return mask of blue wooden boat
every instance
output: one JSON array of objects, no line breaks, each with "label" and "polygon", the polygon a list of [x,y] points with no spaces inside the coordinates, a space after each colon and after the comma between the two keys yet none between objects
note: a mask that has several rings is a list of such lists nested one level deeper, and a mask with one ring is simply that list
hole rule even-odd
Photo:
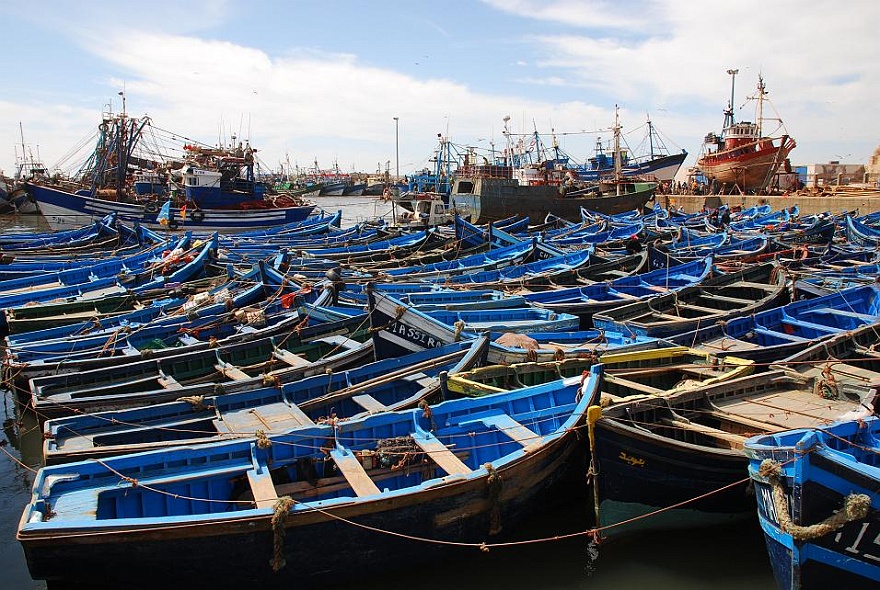
[{"label": "blue wooden boat", "polygon": [[[522,332],[563,331],[577,328],[579,321],[577,316],[525,306],[523,307],[506,307],[479,309],[459,309],[455,310],[439,309],[425,310],[423,313],[451,329],[473,333],[502,330],[514,333]],[[304,313],[312,317],[325,321],[340,319],[348,315],[357,313],[359,311],[349,308],[326,306],[303,303]],[[398,301],[398,305],[405,306]]]},{"label": "blue wooden boat", "polygon": [[[772,433],[797,427],[818,428],[847,415],[874,407],[875,391],[864,384],[880,377],[880,358],[850,357],[844,349],[855,351],[858,342],[878,341],[865,327],[855,340],[852,333],[842,334],[791,357],[768,371],[667,395],[662,391],[644,391],[645,395],[605,406],[595,426],[593,461],[596,512],[602,537],[613,538],[642,531],[722,524],[754,515],[755,499],[747,478],[748,459],[742,449],[747,438],[758,433]],[[612,379],[627,379],[627,375],[614,375]]]},{"label": "blue wooden boat", "polygon": [[[116,278],[123,280],[149,269],[151,267],[164,262],[162,255],[164,243],[135,254],[121,257],[108,256],[105,260],[92,262],[86,261],[73,268],[40,271],[36,270],[26,275],[0,280],[0,297],[23,291],[37,291],[44,288],[77,285],[104,278]],[[168,248],[186,250],[191,242],[190,236],[186,235]]]},{"label": "blue wooden boat", "polygon": [[765,539],[776,582],[780,590],[800,590],[836,587],[865,590],[877,587],[880,577],[876,546],[880,531],[880,444],[880,417],[867,416],[815,428],[790,430],[779,433],[755,436],[745,441],[745,451],[749,459],[749,474],[755,485],[758,517]]},{"label": "blue wooden boat", "polygon": [[854,287],[815,298],[800,300],[778,307],[721,322],[692,331],[668,337],[671,342],[710,350],[721,356],[729,354],[762,362],[778,361],[831,336],[867,325],[880,323],[880,285],[868,285]]},{"label": "blue wooden boat", "polygon": [[387,268],[376,272],[377,279],[385,281],[405,280],[409,281],[428,280],[444,280],[448,277],[460,274],[476,272],[489,268],[496,268],[522,263],[533,255],[535,251],[535,240],[529,240],[460,258],[417,266],[399,266],[395,268]]},{"label": "blue wooden boat", "polygon": [[697,329],[701,327],[764,310],[788,302],[787,277],[773,262],[753,266],[726,274],[705,279],[696,285],[683,288],[677,291],[600,312],[593,316],[594,328],[659,337],[664,337]]},{"label": "blue wooden boat", "polygon": [[[445,277],[430,277],[422,280],[433,282],[440,282],[444,284],[470,288],[493,288],[514,285],[526,287],[542,286],[572,280],[582,272],[587,272],[591,262],[594,258],[592,247],[567,254],[546,258],[520,264],[516,264],[490,270],[476,270]],[[603,258],[597,264],[606,262]]]},{"label": "blue wooden boat", "polygon": [[[281,282],[272,281],[261,265],[240,276],[235,276],[218,286],[203,285],[199,282],[186,283],[174,288],[141,294],[132,293],[86,300],[40,305],[50,314],[56,307],[64,311],[62,316],[36,314],[29,316],[24,313],[32,311],[35,305],[6,309],[6,318],[15,318],[22,314],[47,325],[34,330],[11,333],[4,340],[11,359],[17,350],[24,349],[34,353],[41,349],[73,352],[79,347],[51,346],[52,342],[68,339],[72,341],[85,336],[108,335],[114,332],[123,332],[174,316],[196,319],[199,314],[216,312],[218,308],[207,309],[218,303],[230,308],[256,304],[270,296],[281,287]],[[110,309],[109,313],[93,313],[100,309]],[[68,314],[67,309],[74,309],[76,313]],[[210,277],[216,283],[218,277]],[[31,358],[40,357],[35,353]]]},{"label": "blue wooden boat", "polygon": [[737,261],[749,257],[755,257],[768,251],[771,241],[769,237],[764,235],[746,237],[730,236],[719,245],[674,248],[670,250],[673,256],[679,259],[685,260],[707,256],[711,254],[717,263],[721,264],[725,261]]},{"label": "blue wooden boat", "polygon": [[[199,231],[231,231],[286,224],[306,219],[314,209],[313,205],[283,194],[271,195],[265,184],[255,177],[253,151],[250,147],[210,148],[187,144],[182,147],[188,152],[186,164],[175,173],[184,193],[183,198],[171,202],[172,195],[141,195],[127,189],[127,175],[146,160],[138,157],[139,145],[152,128],[149,118],[134,118],[123,113],[104,115],[93,153],[73,179],[49,183],[34,178],[25,184],[27,192],[37,203],[45,218],[54,230],[82,224],[82,219],[99,218],[114,212],[122,221],[141,223],[157,229],[191,229]],[[163,209],[163,202],[168,202],[168,209]]]},{"label": "blue wooden boat", "polygon": [[[364,314],[333,322],[308,322],[296,313],[291,313],[282,320],[262,327],[237,323],[230,326],[228,335],[215,339],[197,338],[185,333],[179,334],[179,346],[167,346],[163,348],[145,348],[124,356],[103,356],[95,358],[75,358],[58,362],[54,364],[37,362],[6,365],[4,377],[7,387],[13,384],[22,406],[26,406],[33,395],[30,385],[31,381],[40,377],[110,368],[146,360],[156,363],[167,357],[182,357],[190,353],[211,349],[222,355],[223,350],[252,340],[257,341],[274,337],[278,343],[283,341],[290,347],[301,346],[305,349],[318,350],[305,345],[310,342],[326,343],[325,350],[332,349],[331,356],[315,362],[323,362],[326,369],[358,359],[366,358],[369,348],[367,344],[355,344],[360,338],[349,341],[349,335],[363,329],[368,321]],[[220,387],[226,391],[234,391],[238,388],[252,387],[252,382],[246,379],[232,380],[224,375],[225,384]],[[215,383],[208,382],[184,387],[202,387],[193,395],[211,395],[216,393]],[[305,372],[313,367],[292,367],[290,375]],[[230,368],[224,367],[229,375],[236,375]],[[252,381],[262,383],[262,378],[258,377]]]},{"label": "blue wooden boat", "polygon": [[[425,409],[382,413],[356,420],[304,427],[283,434],[134,454],[41,468],[17,532],[32,577],[62,583],[90,583],[98,570],[104,583],[118,585],[137,577],[138,583],[161,586],[173,577],[174,584],[217,585],[243,579],[259,585],[324,581],[329,570],[335,580],[359,579],[405,561],[411,564],[442,559],[442,542],[475,544],[511,539],[545,494],[554,490],[582,450],[579,434],[588,407],[596,402],[602,367],[598,364],[586,375],[479,399],[453,400]],[[401,537],[415,537],[439,541],[435,544],[414,543]],[[376,529],[397,535],[377,537]]]},{"label": "blue wooden boat", "polygon": [[[404,304],[387,293],[369,288],[369,315],[373,336],[374,348],[377,358],[388,358],[475,337],[475,333],[467,330],[465,325],[450,325],[409,305]],[[657,347],[658,341],[654,338],[643,338],[611,332],[589,331],[533,331],[513,333],[506,325],[500,330],[494,330],[488,356],[489,362],[496,363],[520,362],[524,358],[539,360],[550,360],[567,356],[590,356],[614,348],[640,349]]]},{"label": "blue wooden boat", "polygon": [[392,238],[347,246],[333,246],[321,248],[296,248],[297,253],[302,256],[326,259],[343,260],[355,257],[379,259],[383,256],[390,256],[400,250],[416,250],[425,245],[434,234],[434,230],[425,230],[405,234]]},{"label": "blue wooden boat", "polygon": [[566,249],[587,247],[593,245],[597,247],[620,243],[634,235],[643,235],[645,230],[643,222],[639,222],[617,227],[612,227],[605,231],[591,232],[586,230],[571,232],[563,236],[555,237],[544,237],[543,241],[555,247]]},{"label": "blue wooden boat", "polygon": [[[182,444],[199,444],[255,436],[257,429],[269,433],[279,433],[308,424],[349,419],[370,413],[401,410],[414,407],[424,400],[436,402],[441,388],[440,373],[468,370],[484,361],[489,339],[484,337],[398,357],[368,363],[356,368],[351,363],[341,364],[323,363],[307,371],[299,371],[299,378],[280,377],[277,371],[266,373],[267,378],[244,387],[237,382],[219,392],[202,387],[200,391],[179,391],[175,401],[112,411],[76,415],[48,420],[44,425],[44,462],[49,464],[117,454],[138,452]],[[297,363],[300,370],[308,363]]]},{"label": "blue wooden boat", "polygon": [[[185,252],[173,252],[159,265],[136,274],[101,278],[71,285],[51,286],[38,290],[7,294],[0,297],[0,308],[8,308],[66,298],[69,300],[94,298],[130,292],[142,292],[158,288],[163,288],[190,280],[205,272],[210,264],[216,257],[217,243],[215,238],[204,244],[199,244],[195,255]],[[5,321],[5,316],[0,317],[0,321]]]},{"label": "blue wooden boat", "polygon": [[[63,336],[47,340],[34,340],[26,335],[16,336],[14,347],[7,337],[6,361],[11,363],[50,366],[76,366],[79,361],[104,357],[129,357],[143,354],[144,350],[175,348],[193,343],[215,341],[242,331],[247,325],[257,328],[282,322],[297,313],[293,306],[294,299],[281,298],[269,300],[272,294],[266,292],[264,284],[258,284],[238,294],[229,304],[226,299],[215,301],[203,308],[173,315],[161,314],[155,318],[155,310],[145,316],[138,311],[132,319],[147,319],[143,324],[129,322],[103,328],[92,329],[75,336]],[[296,287],[291,284],[289,295],[295,297]],[[236,308],[236,299],[241,303],[249,306]]]},{"label": "blue wooden boat", "polygon": [[587,329],[593,327],[592,317],[595,313],[647,298],[654,297],[662,293],[674,292],[685,287],[698,284],[709,276],[713,267],[713,260],[711,256],[694,261],[669,267],[660,268],[639,274],[617,278],[610,281],[583,286],[561,288],[526,294],[523,298],[530,304],[543,309],[577,315],[580,319],[580,328]]},{"label": "blue wooden boat", "polygon": [[41,418],[160,403],[186,396],[201,396],[230,391],[245,391],[271,384],[276,387],[308,375],[323,375],[364,362],[373,355],[369,332],[364,321],[361,326],[346,333],[313,334],[307,341],[299,334],[291,333],[209,347],[135,361],[129,360],[110,366],[88,370],[30,378],[31,406]]},{"label": "blue wooden boat", "polygon": [[[373,288],[392,294],[403,303],[414,306],[422,311],[445,310],[465,310],[522,307],[528,307],[528,303],[522,295],[512,295],[499,290],[481,289],[458,290],[447,288],[436,289],[429,285],[419,284],[398,283],[385,284],[373,284]],[[348,303],[363,309],[369,304],[365,286],[353,285],[340,293],[340,303]],[[399,289],[393,287],[404,287]]]}]

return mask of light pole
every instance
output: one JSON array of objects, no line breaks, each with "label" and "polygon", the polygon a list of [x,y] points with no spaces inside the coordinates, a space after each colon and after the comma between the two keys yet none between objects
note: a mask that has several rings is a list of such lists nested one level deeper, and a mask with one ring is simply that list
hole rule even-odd
[{"label": "light pole", "polygon": [[396,164],[396,170],[395,183],[398,183],[400,181],[399,170],[399,117],[393,117],[395,124],[395,142]]}]

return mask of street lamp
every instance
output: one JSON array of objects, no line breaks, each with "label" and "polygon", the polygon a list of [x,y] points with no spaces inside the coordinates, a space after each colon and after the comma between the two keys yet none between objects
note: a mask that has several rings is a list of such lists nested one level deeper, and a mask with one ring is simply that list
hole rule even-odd
[{"label": "street lamp", "polygon": [[395,183],[399,182],[400,178],[399,171],[399,117],[393,117],[395,124],[395,142],[396,164],[396,170]]}]

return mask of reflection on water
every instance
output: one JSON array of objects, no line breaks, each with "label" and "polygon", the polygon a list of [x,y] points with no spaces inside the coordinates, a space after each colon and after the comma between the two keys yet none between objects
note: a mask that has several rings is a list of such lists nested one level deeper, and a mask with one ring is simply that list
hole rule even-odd
[{"label": "reflection on water", "polygon": [[[2,390],[3,406],[4,444],[0,458],[0,587],[4,590],[41,589],[46,587],[44,583],[32,581],[28,573],[22,550],[15,538],[15,533],[22,510],[29,498],[35,469],[39,466],[41,454],[41,436],[34,414],[16,412],[12,393]],[[11,457],[23,463],[19,464]]]},{"label": "reflection on water", "polygon": [[[743,590],[773,590],[775,586],[761,533],[756,519],[716,528],[650,534],[622,540],[599,547],[597,556],[587,537],[582,535],[551,542],[526,544],[485,553],[472,549],[458,549],[441,562],[413,569],[403,562],[384,577],[358,581],[358,586],[364,590],[383,590],[416,584],[419,590],[445,590],[452,585],[506,589],[615,590],[647,587],[653,590]],[[33,471],[0,454],[0,590],[44,590],[45,584],[30,579],[21,547],[14,538],[22,510],[30,495]],[[546,506],[521,533],[521,539],[542,539],[585,530],[590,527],[590,511],[585,489],[582,494],[567,502]],[[32,468],[40,463],[42,439],[36,418],[30,412],[17,417],[11,393],[3,392],[4,439],[12,442],[19,437],[17,448],[10,443],[2,449]],[[369,197],[322,197],[315,200],[319,206],[330,212],[343,209],[343,226],[383,216],[390,221],[390,205]],[[17,231],[40,230],[38,215],[0,225],[0,231],[15,227]],[[323,587],[330,587],[332,580],[327,580]]]}]

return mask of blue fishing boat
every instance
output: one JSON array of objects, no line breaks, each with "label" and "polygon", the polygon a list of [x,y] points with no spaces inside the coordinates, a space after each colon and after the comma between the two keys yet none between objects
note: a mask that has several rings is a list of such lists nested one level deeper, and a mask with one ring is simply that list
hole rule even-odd
[{"label": "blue fishing boat", "polygon": [[[874,412],[876,390],[865,385],[880,380],[880,358],[863,344],[877,341],[875,328],[867,326],[821,342],[770,367],[767,371],[710,385],[687,388],[672,394],[643,387],[642,395],[606,405],[595,425],[595,444],[593,448],[594,502],[602,536],[611,539],[640,531],[714,525],[754,516],[755,500],[747,475],[748,459],[743,449],[747,437],[798,428],[818,428],[849,416]],[[625,385],[631,378],[625,373],[606,376],[606,381],[622,379]]]},{"label": "blue fishing boat", "polygon": [[[519,531],[524,519],[540,506],[540,497],[556,488],[582,449],[579,431],[600,387],[601,365],[595,365],[587,375],[478,399],[452,400],[424,409],[382,413],[359,419],[304,427],[282,434],[111,457],[42,468],[35,477],[32,497],[24,510],[17,533],[32,577],[54,582],[88,584],[99,570],[102,583],[120,585],[136,577],[138,583],[162,587],[172,575],[175,584],[217,585],[245,579],[261,586],[325,580],[329,570],[335,580],[358,579],[401,563],[437,562],[445,542],[479,545],[509,539]],[[431,544],[410,542],[413,537],[437,541]]]},{"label": "blue fishing boat", "polygon": [[534,239],[518,242],[514,244],[459,258],[417,266],[408,265],[376,271],[377,278],[382,281],[413,280],[432,280],[445,281],[448,277],[465,274],[523,263],[534,254],[536,245]]},{"label": "blue fishing boat", "polygon": [[673,335],[777,306],[788,302],[787,278],[775,263],[769,262],[705,279],[696,285],[685,287],[677,291],[599,312],[593,316],[594,328],[658,337],[664,337]]},{"label": "blue fishing boat", "polygon": [[639,274],[617,278],[609,281],[583,286],[561,288],[530,293],[523,296],[528,303],[537,307],[562,313],[576,314],[580,319],[580,327],[585,329],[593,327],[592,318],[594,314],[609,309],[666,293],[675,292],[688,286],[697,285],[711,274],[713,266],[713,258],[709,256],[696,261],[660,268]]},{"label": "blue fishing boat", "polygon": [[[402,302],[390,295],[375,289],[368,289],[369,303],[369,315],[376,358],[387,358],[476,337],[475,332],[468,330],[464,323],[452,325]],[[564,331],[552,330],[514,332],[506,324],[499,330],[490,330],[493,335],[488,355],[489,362],[496,363],[520,362],[523,357],[536,360],[551,360],[568,356],[590,356],[614,348],[640,349],[658,347],[658,339],[617,333],[592,330],[582,331]]]},{"label": "blue fishing boat", "polygon": [[[426,400],[436,403],[441,388],[440,373],[466,370],[484,362],[489,339],[484,337],[348,368],[365,361],[364,355],[343,364],[328,362],[309,362],[302,352],[278,353],[296,369],[296,377],[274,370],[248,383],[224,383],[221,388],[202,387],[178,389],[168,402],[111,411],[77,415],[47,420],[44,426],[44,461],[50,464],[93,457],[136,452],[183,444],[198,444],[255,436],[257,429],[269,433],[279,433],[308,424],[347,419],[367,414],[411,408]],[[294,350],[313,344],[298,342]],[[292,355],[302,356],[294,361]]]},{"label": "blue fishing boat", "polygon": [[[123,102],[123,113],[105,113],[98,133],[94,150],[81,169],[69,180],[30,179],[25,186],[53,230],[81,226],[84,221],[115,213],[124,221],[135,222],[157,229],[191,229],[199,231],[231,231],[286,224],[303,220],[314,210],[314,205],[284,194],[270,194],[264,184],[256,179],[254,152],[250,147],[214,148],[188,144],[183,146],[188,155],[183,162],[157,162],[155,154],[141,148],[153,128],[149,117],[137,118],[126,115]],[[134,169],[165,175],[175,176],[183,194],[140,194],[134,186]],[[150,181],[151,189],[164,183]]]},{"label": "blue fishing boat", "polygon": [[[215,236],[206,243],[199,243],[184,251],[177,249],[168,253],[162,262],[132,275],[121,274],[72,284],[51,284],[34,291],[11,292],[0,296],[0,308],[6,309],[65,298],[69,300],[97,298],[110,295],[117,295],[129,292],[143,292],[159,288],[164,288],[190,280],[208,271],[217,254],[217,240]],[[5,314],[0,317],[0,321],[5,321]],[[0,328],[6,327],[0,323]]]},{"label": "blue fishing boat", "polygon": [[880,578],[877,544],[880,533],[880,470],[877,465],[880,454],[880,419],[875,415],[848,420],[814,428],[795,429],[775,434],[755,436],[745,441],[745,451],[749,458],[749,472],[756,489],[758,518],[766,541],[770,561],[779,590],[800,590],[836,587],[856,590],[877,588]]},{"label": "blue fishing boat", "polygon": [[721,356],[728,354],[761,362],[777,361],[834,335],[864,326],[880,323],[880,285],[867,285],[854,287],[811,299],[799,300],[785,305],[702,327],[692,331],[670,336],[666,339],[677,344],[702,348]]}]

